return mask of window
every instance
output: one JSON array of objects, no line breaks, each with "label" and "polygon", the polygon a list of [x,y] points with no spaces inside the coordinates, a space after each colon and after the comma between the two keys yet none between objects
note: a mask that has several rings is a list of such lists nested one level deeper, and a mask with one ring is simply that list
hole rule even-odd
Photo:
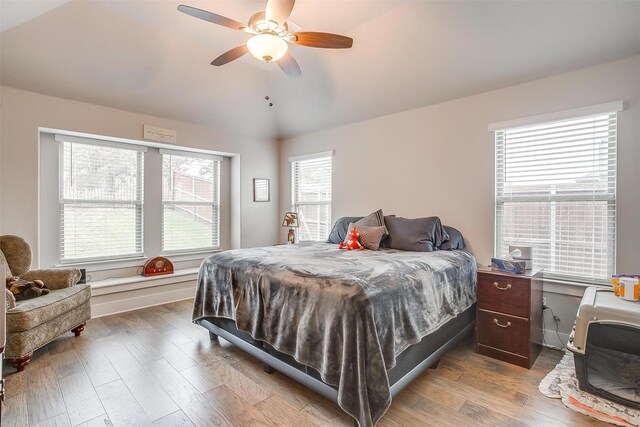
[{"label": "window", "polygon": [[323,153],[315,155],[299,157],[289,159],[291,163],[292,189],[292,210],[298,213],[299,218],[298,239],[302,241],[325,241],[331,229],[332,167],[332,153]]},{"label": "window", "polygon": [[[43,209],[40,222],[43,232],[41,247],[41,262],[48,265],[109,261],[111,265],[121,260],[165,253],[171,256],[219,249],[221,245],[220,228],[220,175],[225,181],[227,170],[221,167],[222,158],[212,154],[183,150],[170,150],[104,139],[56,134],[41,133],[42,160],[40,183],[41,187],[40,202]],[[50,215],[52,207],[59,209],[59,215]],[[190,254],[189,261],[200,255]],[[53,139],[59,144],[50,144]]]},{"label": "window", "polygon": [[166,253],[216,249],[220,247],[219,228],[220,204],[219,205],[220,164],[221,158],[204,154],[200,155],[194,153],[176,152],[168,150],[161,150],[163,167],[163,196],[162,251]]},{"label": "window", "polygon": [[579,117],[495,130],[496,158],[496,256],[505,256],[510,244],[531,244],[534,249],[534,265],[545,269],[545,276],[596,282],[608,280],[615,270],[616,186],[616,146],[617,112],[608,103],[609,111],[587,114]]},{"label": "window", "polygon": [[102,142],[89,143],[76,140],[72,137],[56,138],[60,143],[60,258],[62,263],[102,259],[110,259],[139,256],[143,255],[143,155],[144,147]]}]

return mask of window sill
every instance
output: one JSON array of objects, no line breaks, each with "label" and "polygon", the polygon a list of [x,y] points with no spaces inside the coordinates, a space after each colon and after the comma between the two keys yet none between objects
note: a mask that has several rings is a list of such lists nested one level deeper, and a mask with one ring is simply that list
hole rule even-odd
[{"label": "window sill", "polygon": [[583,296],[584,292],[587,287],[595,287],[603,289],[609,289],[612,287],[598,283],[583,283],[558,279],[544,278],[543,291],[545,292],[566,295],[579,297]]},{"label": "window sill", "polygon": [[189,268],[176,270],[173,274],[162,275],[145,277],[140,275],[116,278],[112,278],[96,281],[89,282],[92,289],[92,295],[96,296],[114,293],[167,285],[183,282],[194,281],[198,278],[199,267]]},{"label": "window sill", "polygon": [[141,265],[148,258],[141,256],[137,257],[115,259],[91,261],[68,263],[60,263],[54,266],[54,268],[86,268],[89,270],[103,270],[116,269],[128,267],[133,267]]},{"label": "window sill", "polygon": [[184,252],[173,252],[161,253],[161,256],[168,258],[173,262],[182,261],[187,261],[199,259],[202,259],[209,255],[223,251],[221,248],[216,248],[214,249],[202,250],[198,251]]},{"label": "window sill", "polygon": [[[153,257],[142,256],[142,257],[123,258],[98,261],[91,261],[75,263],[56,264],[53,268],[86,268],[88,272],[97,271],[104,271],[143,266],[145,261]],[[173,263],[185,261],[191,261],[205,258],[206,256],[223,251],[220,249],[211,249],[211,250],[188,252],[181,252],[161,254],[163,256],[171,260]]]}]

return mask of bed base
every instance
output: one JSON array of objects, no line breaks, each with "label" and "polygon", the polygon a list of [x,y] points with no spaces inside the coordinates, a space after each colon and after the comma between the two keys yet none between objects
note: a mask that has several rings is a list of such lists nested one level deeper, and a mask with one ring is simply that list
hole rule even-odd
[{"label": "bed base", "polygon": [[475,329],[476,321],[474,320],[463,329],[455,335],[439,348],[426,358],[419,364],[393,384],[390,388],[391,395],[395,396],[419,376],[428,368],[437,368],[441,356],[465,339],[468,335],[473,333]]},{"label": "bed base", "polygon": [[251,344],[217,326],[205,319],[202,319],[197,322],[207,329],[215,336],[222,338],[274,369],[318,393],[326,398],[336,402],[338,394],[336,389],[324,383],[289,365],[283,361],[269,354],[260,347]]},{"label": "bed base", "polygon": [[[261,361],[265,365],[264,370],[270,374],[274,369],[330,400],[337,403],[338,394],[337,389],[305,373],[270,354],[261,348],[261,343],[257,341],[253,344],[249,343],[205,319],[202,319],[196,322],[210,331],[210,339],[214,340],[220,337]],[[442,355],[460,342],[475,329],[475,319],[447,341],[406,374],[393,384],[390,388],[391,395],[395,396],[427,369],[436,367]]]}]

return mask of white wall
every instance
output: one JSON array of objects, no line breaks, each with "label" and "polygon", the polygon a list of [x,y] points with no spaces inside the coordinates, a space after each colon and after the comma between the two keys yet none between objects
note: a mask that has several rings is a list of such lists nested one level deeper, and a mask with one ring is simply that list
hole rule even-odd
[{"label": "white wall", "polygon": [[[0,166],[0,215],[2,219],[0,233],[21,235],[30,243],[34,251],[34,267],[39,263],[38,238],[39,127],[49,128],[131,139],[142,139],[143,124],[150,124],[177,130],[178,145],[239,154],[240,206],[230,213],[239,217],[241,229],[241,247],[272,245],[277,240],[278,224],[278,164],[277,145],[275,141],[232,134],[198,125],[28,92],[7,87],[0,87],[2,92]],[[272,203],[253,203],[252,182],[253,177],[266,177],[272,180]],[[231,177],[237,172],[237,168],[231,163]],[[238,197],[231,195],[231,204]],[[231,183],[233,191],[237,183]]]},{"label": "white wall", "polygon": [[[638,167],[640,163],[640,56],[511,87],[348,125],[281,141],[280,159],[281,213],[290,207],[290,169],[286,167],[288,157],[335,149],[333,168],[333,219],[347,215],[365,215],[381,207],[385,213],[411,217],[439,215],[444,223],[460,229],[469,242],[480,263],[487,265],[493,253],[494,231],[494,135],[486,130],[489,123],[553,112],[618,100],[625,101],[625,107],[618,117],[618,191],[617,271],[627,273],[640,271],[640,199]],[[547,302],[562,320],[561,331],[567,334],[573,322],[579,299],[548,295]],[[553,328],[549,316],[547,328]]]}]

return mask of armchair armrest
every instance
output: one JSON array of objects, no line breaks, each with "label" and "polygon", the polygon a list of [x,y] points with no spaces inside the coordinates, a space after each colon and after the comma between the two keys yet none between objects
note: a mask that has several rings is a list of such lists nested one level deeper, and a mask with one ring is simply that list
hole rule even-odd
[{"label": "armchair armrest", "polygon": [[76,268],[62,268],[58,269],[50,269],[32,270],[19,276],[23,279],[28,280],[42,280],[47,288],[51,290],[55,290],[69,287],[77,284],[81,277],[80,270]]},{"label": "armchair armrest", "polygon": [[16,307],[16,302],[14,294],[8,289],[5,288],[6,302],[6,309],[7,311],[11,309]]}]

